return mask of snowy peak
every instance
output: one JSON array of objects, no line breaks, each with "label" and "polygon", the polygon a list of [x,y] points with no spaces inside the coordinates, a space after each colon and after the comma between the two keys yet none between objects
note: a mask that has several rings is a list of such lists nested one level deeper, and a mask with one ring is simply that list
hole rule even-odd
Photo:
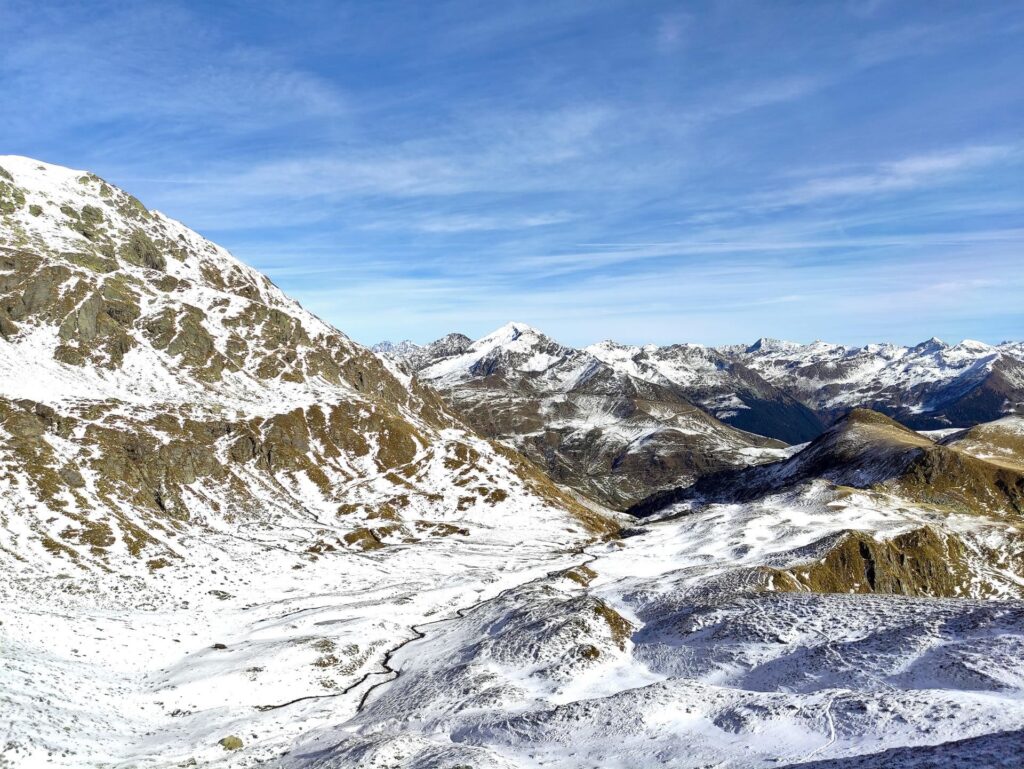
[{"label": "snowy peak", "polygon": [[949,348],[946,343],[936,337],[931,338],[912,347],[910,351],[917,354],[929,354],[939,352]]},{"label": "snowy peak", "polygon": [[424,361],[425,366],[418,374],[426,381],[448,386],[474,378],[498,376],[520,377],[541,375],[566,358],[580,355],[577,351],[559,344],[536,329],[525,324],[512,322],[465,346],[462,335],[450,335],[434,343],[440,352],[450,353],[432,361]]},{"label": "snowy peak", "polygon": [[533,327],[521,323],[511,322],[472,343],[466,351],[479,355],[488,355],[496,352],[519,359],[525,358],[529,360],[521,370],[528,371],[536,371],[543,370],[543,363],[546,359],[575,352],[570,348],[563,346]]},{"label": "snowy peak", "polygon": [[410,340],[405,340],[395,343],[386,340],[373,345],[370,349],[373,352],[395,360],[403,360],[412,356],[422,349],[421,345],[416,344]]},{"label": "snowy peak", "polygon": [[995,350],[995,346],[977,340],[965,339],[953,346],[956,349],[983,354],[989,353]]},{"label": "snowy peak", "polygon": [[800,346],[796,343],[786,341],[768,337],[762,337],[757,340],[746,348],[746,352],[750,353],[765,352],[779,352],[793,350]]},{"label": "snowy peak", "polygon": [[[483,434],[511,442],[557,480],[606,505],[619,509],[655,489],[696,475],[705,470],[768,459],[782,444],[726,426],[669,385],[646,356],[659,348],[633,348],[607,343],[583,350],[564,346],[527,324],[511,323],[418,370],[418,377],[439,390],[452,407]],[[705,355],[703,348],[680,348],[679,354]]]},{"label": "snowy peak", "polygon": [[586,347],[582,350],[612,367],[633,372],[640,370],[645,359],[659,349],[654,345],[641,346],[621,344],[611,340],[606,340]]},{"label": "snowy peak", "polygon": [[518,322],[509,322],[487,335],[479,339],[475,344],[483,346],[494,346],[498,345],[509,346],[525,336],[529,340],[548,339],[540,331],[526,324]]},{"label": "snowy peak", "polygon": [[185,226],[159,212],[147,209],[138,199],[93,174],[44,163],[20,156],[0,156],[0,196],[4,201],[4,245],[17,248],[41,248],[46,251],[97,257],[86,266],[99,274],[116,271],[146,275],[145,269],[188,280],[214,290],[235,289],[247,298],[297,311],[310,333],[338,332],[302,310],[262,275]]},{"label": "snowy peak", "polygon": [[8,345],[0,365],[30,366],[32,376],[17,379],[49,382],[51,398],[88,393],[130,401],[165,400],[197,405],[213,403],[255,411],[277,408],[282,390],[305,391],[310,399],[318,388],[343,386],[354,391],[379,386],[398,387],[365,350],[291,300],[262,275],[180,223],[147,208],[133,196],[93,175],[14,156],[0,157],[0,270],[4,277],[0,306],[0,334]]},{"label": "snowy peak", "polygon": [[450,333],[436,340],[422,349],[433,357],[447,357],[464,352],[472,343],[472,340],[466,335],[459,333]]},{"label": "snowy peak", "polygon": [[410,373],[416,373],[433,364],[464,352],[472,343],[471,338],[459,333],[451,333],[426,345],[419,345],[407,340],[397,344],[386,342],[379,343],[372,348],[373,352],[386,359],[394,362]]}]

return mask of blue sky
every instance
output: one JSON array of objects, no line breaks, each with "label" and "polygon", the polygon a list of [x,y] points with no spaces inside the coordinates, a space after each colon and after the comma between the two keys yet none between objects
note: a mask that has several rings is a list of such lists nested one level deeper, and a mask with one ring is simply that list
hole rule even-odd
[{"label": "blue sky", "polygon": [[850,342],[1024,338],[1024,3],[871,0],[784,2],[294,2],[65,3],[0,1],[0,150],[94,171],[226,246],[317,313],[362,342],[409,337],[422,343],[455,329],[476,337],[512,319],[534,324],[566,343],[585,344],[607,337],[637,343],[749,341],[761,336]]}]

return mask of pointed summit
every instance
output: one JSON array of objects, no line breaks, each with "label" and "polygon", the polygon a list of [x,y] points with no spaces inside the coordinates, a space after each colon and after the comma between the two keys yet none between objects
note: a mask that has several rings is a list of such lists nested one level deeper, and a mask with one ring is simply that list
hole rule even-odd
[{"label": "pointed summit", "polygon": [[987,353],[995,350],[994,346],[980,341],[971,339],[964,339],[957,344],[953,346],[954,349],[967,352]]},{"label": "pointed summit", "polygon": [[462,333],[450,333],[426,345],[421,346],[417,345],[399,354],[392,352],[383,352],[385,356],[397,360],[408,370],[415,373],[446,359],[464,353],[472,343],[471,339]]},{"label": "pointed summit", "polygon": [[393,360],[404,360],[416,354],[423,347],[407,339],[396,343],[387,340],[379,342],[371,347],[371,351]]},{"label": "pointed summit", "polygon": [[920,354],[928,354],[938,352],[947,349],[949,346],[942,340],[933,336],[933,337],[912,347],[910,351]]},{"label": "pointed summit", "polygon": [[473,346],[498,345],[509,345],[524,336],[532,338],[548,339],[541,331],[527,324],[513,321],[507,323],[476,341]]},{"label": "pointed summit", "polygon": [[746,352],[750,353],[759,352],[772,352],[783,351],[797,348],[800,346],[796,343],[769,337],[762,337],[746,348]]}]

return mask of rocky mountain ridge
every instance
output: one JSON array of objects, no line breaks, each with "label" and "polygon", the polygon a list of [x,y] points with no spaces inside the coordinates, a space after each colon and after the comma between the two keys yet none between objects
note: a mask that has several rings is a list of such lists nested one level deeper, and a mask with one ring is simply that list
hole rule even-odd
[{"label": "rocky mountain ridge", "polygon": [[676,389],[686,398],[717,418],[740,429],[778,439],[790,444],[802,443],[812,439],[824,429],[825,423],[820,416],[797,399],[768,381],[756,371],[712,348],[686,344],[666,346],[628,346],[606,341],[584,349],[617,369],[643,379]]},{"label": "rocky mountain ridge", "polygon": [[828,422],[852,407],[870,408],[886,414],[915,429],[957,428],[994,420],[1008,413],[1024,413],[1024,342],[1006,342],[994,346],[968,339],[952,346],[934,338],[913,346],[878,344],[855,347],[817,342],[804,345],[764,340],[749,346],[722,349],[730,358],[758,372],[763,378],[808,405]]},{"label": "rocky mountain ridge", "polygon": [[613,508],[626,507],[656,489],[715,470],[775,458],[785,444],[728,426],[686,399],[664,381],[653,381],[615,367],[588,350],[578,350],[562,345],[526,324],[511,323],[473,343],[462,335],[450,335],[428,346],[394,355],[417,379],[436,389],[453,409],[485,436],[506,440],[548,472],[549,477]]}]

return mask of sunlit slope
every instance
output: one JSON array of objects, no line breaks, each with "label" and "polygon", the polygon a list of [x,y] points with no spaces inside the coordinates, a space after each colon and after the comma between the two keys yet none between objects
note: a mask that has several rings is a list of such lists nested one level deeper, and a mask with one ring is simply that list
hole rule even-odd
[{"label": "sunlit slope", "polygon": [[[616,530],[617,524],[559,487],[515,452],[480,438],[453,416],[437,396],[311,314],[221,248],[93,175],[18,157],[0,156],[0,587],[6,613],[0,631],[7,664],[0,673],[0,708],[8,725],[6,758],[31,766],[46,760],[66,767],[215,765],[273,759],[303,730],[353,711],[367,689],[388,677],[384,655],[412,636],[411,625],[458,609],[572,559],[576,547]],[[245,746],[235,753],[219,742],[236,736]]]}]

